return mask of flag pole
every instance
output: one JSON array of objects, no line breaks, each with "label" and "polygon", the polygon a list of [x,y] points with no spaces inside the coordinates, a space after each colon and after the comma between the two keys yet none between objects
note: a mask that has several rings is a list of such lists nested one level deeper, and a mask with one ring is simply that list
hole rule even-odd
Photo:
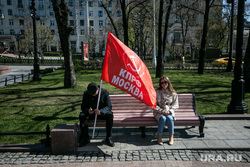
[{"label": "flag pole", "polygon": [[[99,108],[99,104],[101,92],[102,84],[102,79],[100,83],[100,88],[98,94],[98,98],[96,110],[97,109]],[[94,137],[95,131],[97,116],[97,114],[95,114],[94,127],[93,127],[92,140]]]}]

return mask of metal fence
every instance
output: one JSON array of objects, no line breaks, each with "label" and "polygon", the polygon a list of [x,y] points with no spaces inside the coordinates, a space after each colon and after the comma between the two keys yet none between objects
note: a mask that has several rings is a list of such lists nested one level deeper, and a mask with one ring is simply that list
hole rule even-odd
[{"label": "metal fence", "polygon": [[[32,58],[23,58],[21,59],[17,58],[1,57],[0,58],[0,63],[11,64],[34,64],[34,59]],[[60,59],[48,59],[40,58],[39,63],[43,65],[62,65],[64,62],[64,60]]]},{"label": "metal fence", "polygon": [[4,79],[0,81],[0,87],[2,87],[13,84],[21,82],[25,80],[27,80],[33,77],[33,74],[29,73],[27,75],[23,74],[16,75],[12,75],[8,76]]}]

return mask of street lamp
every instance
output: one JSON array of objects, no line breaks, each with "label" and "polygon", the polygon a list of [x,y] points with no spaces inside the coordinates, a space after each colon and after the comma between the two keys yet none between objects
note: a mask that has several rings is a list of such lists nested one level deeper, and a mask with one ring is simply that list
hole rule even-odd
[{"label": "street lamp", "polygon": [[33,0],[32,1],[32,5],[30,6],[32,21],[33,19],[33,30],[34,46],[34,68],[33,73],[34,71],[33,77],[33,81],[39,81],[41,80],[40,69],[39,65],[39,61],[37,53],[37,42],[36,25],[36,20],[39,20],[40,19],[39,16],[36,15],[35,1]]},{"label": "street lamp", "polygon": [[236,49],[236,60],[234,72],[234,80],[232,81],[232,85],[231,100],[230,104],[229,104],[227,109],[228,113],[239,114],[243,114],[248,112],[248,109],[245,103],[244,98],[244,86],[245,82],[243,78],[243,72],[242,55],[243,37],[244,23],[243,25],[244,18],[244,14],[245,0],[239,0],[238,3],[238,7],[237,26],[237,30]]},{"label": "street lamp", "polygon": [[226,71],[229,72],[233,71],[232,55],[233,45],[233,31],[234,33],[233,29],[234,25],[233,27],[234,19],[234,0],[227,0],[227,3],[231,3],[231,20],[230,35],[230,46],[229,55],[229,59]]}]

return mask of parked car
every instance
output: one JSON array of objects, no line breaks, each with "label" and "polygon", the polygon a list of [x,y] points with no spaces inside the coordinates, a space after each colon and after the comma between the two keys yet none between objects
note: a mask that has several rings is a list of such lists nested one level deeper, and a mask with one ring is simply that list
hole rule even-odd
[{"label": "parked car", "polygon": [[[228,65],[229,57],[225,57],[217,59],[212,62],[212,65],[219,67],[226,67]],[[232,58],[233,67],[235,64],[235,60],[236,59]]]}]

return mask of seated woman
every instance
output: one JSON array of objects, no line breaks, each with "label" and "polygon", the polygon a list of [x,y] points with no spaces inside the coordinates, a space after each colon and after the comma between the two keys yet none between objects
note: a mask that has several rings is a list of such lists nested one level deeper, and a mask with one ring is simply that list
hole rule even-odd
[{"label": "seated woman", "polygon": [[159,87],[156,91],[157,96],[156,97],[157,104],[156,108],[153,112],[154,116],[158,121],[158,129],[157,140],[158,144],[163,145],[162,138],[163,129],[164,129],[166,123],[167,121],[167,125],[169,132],[169,144],[172,145],[174,141],[173,142],[174,128],[174,122],[175,110],[179,108],[178,101],[178,96],[173,87],[169,79],[170,78],[163,76],[165,77],[161,77],[159,81]]}]

